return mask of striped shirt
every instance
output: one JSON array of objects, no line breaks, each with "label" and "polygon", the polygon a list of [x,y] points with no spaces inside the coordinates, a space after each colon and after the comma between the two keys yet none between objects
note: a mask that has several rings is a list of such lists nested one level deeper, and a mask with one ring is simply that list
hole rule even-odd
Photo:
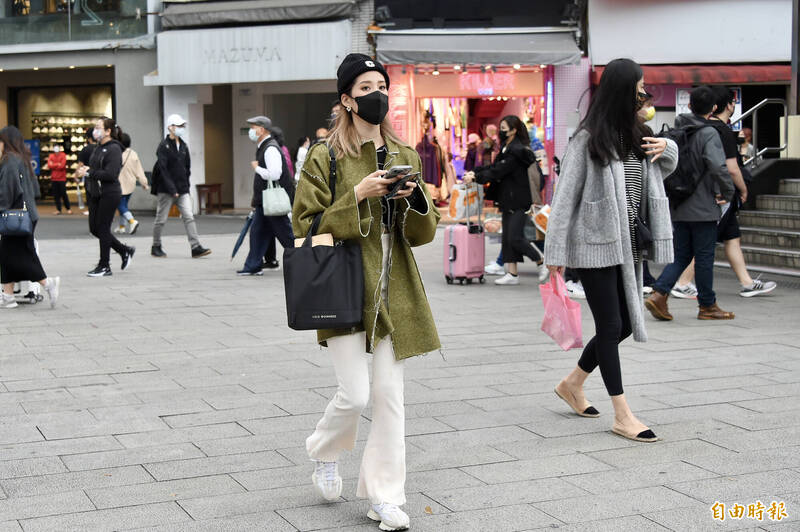
[{"label": "striped shirt", "polygon": [[642,200],[642,163],[631,150],[623,161],[625,178],[626,195],[629,226],[634,263],[641,261],[641,252],[638,248],[637,243],[637,238],[636,225],[634,221],[639,212],[640,204]]}]

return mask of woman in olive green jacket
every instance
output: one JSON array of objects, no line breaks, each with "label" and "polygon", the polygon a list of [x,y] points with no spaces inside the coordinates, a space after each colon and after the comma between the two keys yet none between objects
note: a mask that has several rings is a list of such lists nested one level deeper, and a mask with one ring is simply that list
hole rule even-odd
[{"label": "woman in olive green jacket", "polygon": [[[405,468],[403,378],[403,359],[439,349],[439,339],[411,247],[426,244],[434,238],[439,216],[419,178],[413,180],[392,200],[384,197],[395,180],[382,177],[391,166],[407,165],[419,173],[421,165],[418,154],[395,135],[387,118],[389,77],[381,65],[363,54],[349,54],[339,68],[337,84],[342,108],[326,143],[311,147],[303,167],[293,207],[293,226],[296,237],[305,237],[318,213],[323,213],[317,233],[331,233],[335,240],[358,240],[361,246],[364,275],[363,324],[350,330],[319,330],[318,341],[329,348],[339,387],[306,445],[310,457],[317,463],[311,482],[326,500],[337,500],[343,487],[337,464],[340,452],[354,448],[359,417],[370,396],[368,353],[372,355],[372,423],[361,466],[357,496],[370,499],[369,517],[381,523],[382,530],[402,530],[409,526],[408,516],[398,507],[405,503]],[[329,145],[336,155],[336,198],[331,198]]]}]

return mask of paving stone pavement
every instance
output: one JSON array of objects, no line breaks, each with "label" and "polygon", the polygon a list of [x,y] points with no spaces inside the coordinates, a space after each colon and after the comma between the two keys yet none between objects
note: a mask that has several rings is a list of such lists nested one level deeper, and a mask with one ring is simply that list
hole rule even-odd
[{"label": "paving stone pavement", "polygon": [[[45,270],[62,278],[61,301],[54,311],[44,303],[0,312],[0,531],[132,530],[187,531],[377,530],[365,516],[367,504],[355,497],[359,455],[369,429],[371,412],[364,411],[356,450],[343,456],[340,468],[346,483],[341,501],[326,505],[313,492],[304,444],[335,388],[335,377],[325,351],[315,346],[313,333],[292,332],[285,325],[282,274],[268,271],[263,277],[237,278],[234,273],[247,251],[246,243],[236,262],[228,262],[234,235],[206,236],[202,242],[215,252],[207,258],[192,260],[184,237],[165,238],[166,261],[148,256],[150,240],[144,235],[128,239],[140,249],[130,270],[95,280],[84,276],[97,259],[96,241],[87,238],[41,240]],[[735,321],[714,323],[696,321],[694,301],[670,301],[675,323],[656,322],[648,317],[649,343],[625,342],[621,348],[624,382],[633,410],[664,440],[654,444],[637,444],[611,434],[612,409],[598,373],[589,379],[586,393],[603,414],[597,419],[577,418],[553,393],[554,384],[576,363],[579,351],[563,352],[538,329],[543,314],[533,266],[523,266],[520,287],[447,286],[441,273],[441,231],[435,243],[417,250],[419,264],[444,346],[443,351],[406,362],[408,509],[415,531],[640,530],[800,530],[800,290],[782,287],[766,298],[740,299],[730,274],[718,274],[717,291],[721,307],[737,312]],[[784,501],[787,515],[781,522],[748,518],[713,521],[712,504],[752,504]],[[582,303],[585,339],[593,332],[587,305]],[[486,256],[498,252],[491,243]]]}]

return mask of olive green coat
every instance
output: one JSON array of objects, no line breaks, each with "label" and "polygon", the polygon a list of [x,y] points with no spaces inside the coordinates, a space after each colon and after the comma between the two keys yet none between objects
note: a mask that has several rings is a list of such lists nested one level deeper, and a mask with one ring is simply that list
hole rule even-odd
[{"label": "olive green coat", "polygon": [[[372,354],[379,340],[390,336],[397,360],[434,351],[441,347],[434,321],[411,247],[425,244],[433,241],[440,215],[432,203],[424,184],[420,179],[411,200],[398,200],[390,231],[391,245],[389,268],[388,305],[383,299],[380,287],[383,260],[381,210],[380,198],[369,198],[357,203],[354,188],[365,177],[378,169],[376,149],[372,141],[363,143],[360,157],[342,157],[337,159],[336,199],[332,202],[329,185],[330,159],[327,145],[320,144],[311,148],[306,158],[296,192],[293,210],[293,230],[297,238],[306,236],[317,214],[323,212],[318,233],[331,233],[335,240],[358,240],[361,246],[365,285],[362,325],[351,330],[318,330],[318,342],[325,347],[327,339],[366,330],[366,351]],[[399,165],[412,165],[414,173],[421,170],[420,158],[413,148],[387,141],[388,154],[384,168]]]}]

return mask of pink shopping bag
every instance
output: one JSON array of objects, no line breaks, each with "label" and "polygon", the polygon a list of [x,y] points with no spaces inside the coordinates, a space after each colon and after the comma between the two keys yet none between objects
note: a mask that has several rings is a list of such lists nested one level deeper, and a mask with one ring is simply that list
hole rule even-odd
[{"label": "pink shopping bag", "polygon": [[544,308],[544,317],[541,328],[547,335],[554,339],[559,346],[565,350],[583,346],[581,322],[581,307],[579,303],[571,300],[567,295],[565,283],[561,274],[551,275],[549,282],[540,286],[540,291]]}]

